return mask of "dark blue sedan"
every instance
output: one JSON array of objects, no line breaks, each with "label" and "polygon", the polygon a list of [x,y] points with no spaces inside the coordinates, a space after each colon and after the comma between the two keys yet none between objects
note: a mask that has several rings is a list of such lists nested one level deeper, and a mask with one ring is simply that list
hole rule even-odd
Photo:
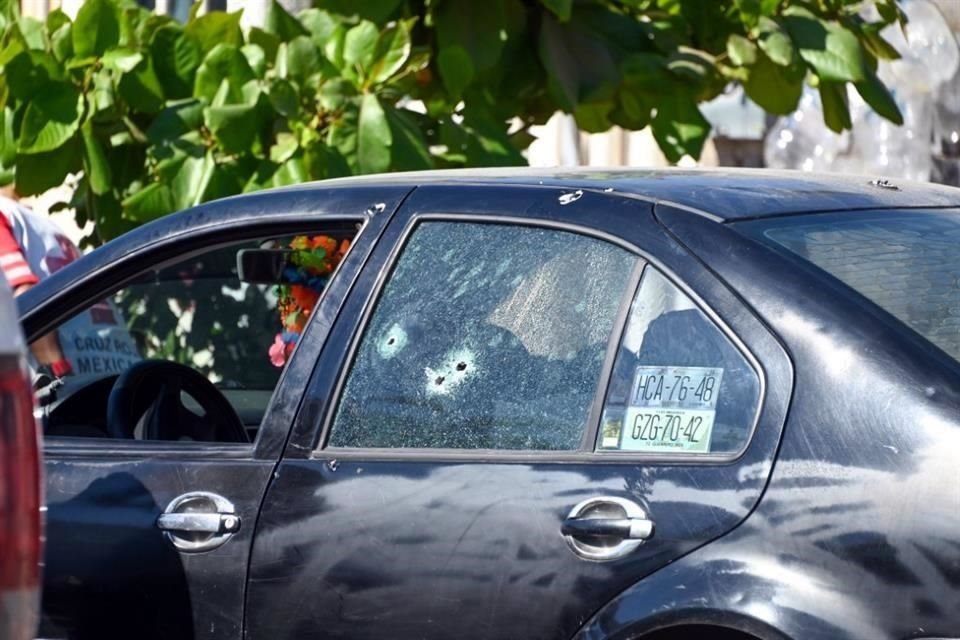
[{"label": "dark blue sedan", "polygon": [[41,638],[386,639],[895,640],[960,636],[960,191],[925,185],[775,172],[549,172],[506,170],[393,175],[331,181],[217,201],[146,225],[81,258],[20,297],[21,318],[30,340],[55,333],[75,372],[45,395],[47,534]]}]

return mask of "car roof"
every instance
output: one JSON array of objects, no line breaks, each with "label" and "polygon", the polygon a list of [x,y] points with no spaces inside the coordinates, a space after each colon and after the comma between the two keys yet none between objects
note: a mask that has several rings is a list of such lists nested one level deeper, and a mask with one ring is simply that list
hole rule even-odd
[{"label": "car roof", "polygon": [[603,169],[585,168],[551,169],[515,167],[490,169],[463,169],[399,173],[341,178],[288,188],[389,185],[414,187],[428,185],[499,185],[544,186],[609,192],[688,208],[722,221],[732,221],[808,212],[887,208],[960,206],[960,189],[938,185],[896,179],[887,181],[874,177],[757,169]]}]

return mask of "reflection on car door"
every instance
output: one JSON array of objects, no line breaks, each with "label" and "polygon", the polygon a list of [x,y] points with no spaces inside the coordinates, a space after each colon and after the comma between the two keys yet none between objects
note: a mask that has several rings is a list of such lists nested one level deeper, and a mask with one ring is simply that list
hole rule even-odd
[{"label": "reflection on car door", "polygon": [[[266,494],[252,554],[247,602],[247,637],[253,640],[276,638],[567,638],[617,593],[673,560],[733,528],[751,511],[766,482],[782,425],[790,384],[789,362],[777,343],[722,285],[660,230],[647,203],[590,193],[564,206],[553,189],[434,186],[417,189],[397,214],[347,302],[321,359],[278,471]],[[738,426],[746,449],[698,459],[695,446],[681,456],[659,456],[646,444],[623,445],[619,451],[597,451],[603,401],[614,366],[627,360],[618,352],[627,319],[643,315],[631,306],[643,265],[697,286],[686,306],[713,310],[688,326],[707,326],[754,358],[754,403]],[[715,364],[683,360],[674,366],[699,365],[698,381],[719,380]],[[639,346],[629,374],[672,363],[646,362]],[[604,428],[603,442],[625,442]]]},{"label": "reflection on car door", "polygon": [[[311,343],[301,343],[285,370],[254,444],[239,444],[68,438],[49,438],[46,443],[47,536],[41,638],[238,638],[242,635],[243,601],[249,554],[260,504],[291,424],[297,400],[325,341],[326,328],[337,315],[348,290],[406,189],[367,190],[340,190],[334,197],[318,188],[308,209],[297,193],[257,195],[222,205],[206,205],[194,218],[190,212],[154,223],[75,263],[36,288],[39,292],[27,301],[23,317],[28,334],[38,335],[71,310],[104,297],[125,278],[219,241],[292,233],[308,224],[312,230],[326,220],[351,221],[366,225],[315,309]],[[179,498],[181,514],[162,521],[157,517]],[[377,218],[363,214],[373,201],[385,203]],[[177,246],[146,241],[177,234]],[[208,532],[211,516],[218,519],[218,533]],[[201,518],[192,518],[190,511],[203,511]],[[160,524],[173,532],[168,540]],[[264,217],[265,208],[276,213]]]}]

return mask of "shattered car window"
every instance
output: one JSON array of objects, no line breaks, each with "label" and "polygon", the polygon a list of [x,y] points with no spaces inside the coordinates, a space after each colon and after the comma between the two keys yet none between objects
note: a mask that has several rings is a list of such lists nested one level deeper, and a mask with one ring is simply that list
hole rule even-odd
[{"label": "shattered car window", "polygon": [[625,295],[636,256],[608,243],[569,232],[509,225],[432,222],[421,224],[410,239],[375,308],[346,381],[329,444],[336,447],[570,450],[580,445],[619,308]]}]

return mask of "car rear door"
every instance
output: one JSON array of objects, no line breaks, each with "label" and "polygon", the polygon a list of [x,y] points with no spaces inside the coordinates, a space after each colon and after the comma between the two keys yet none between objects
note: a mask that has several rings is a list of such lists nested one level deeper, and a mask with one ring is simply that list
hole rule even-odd
[{"label": "car rear door", "polygon": [[253,547],[247,598],[247,637],[251,640],[274,638],[568,638],[601,606],[636,581],[737,526],[757,503],[770,473],[791,387],[791,366],[776,341],[727,289],[656,224],[650,203],[606,193],[537,187],[438,185],[417,188],[391,222],[324,344],[289,443],[264,499]]},{"label": "car rear door", "polygon": [[[402,188],[325,190],[313,188],[250,196],[210,204],[142,228],[82,259],[26,293],[20,304],[27,335],[35,339],[90,302],[100,300],[138,274],[232,241],[298,233],[329,223],[363,227],[313,312],[315,320],[310,342],[301,342],[282,376],[253,444],[126,440],[77,437],[48,437],[45,442],[47,521],[41,638],[236,638],[240,636],[249,553],[261,500],[287,437],[304,386],[325,338],[324,326],[329,326],[390,216],[409,189]],[[191,530],[190,512],[220,515],[220,531]],[[162,523],[158,516],[170,507],[183,521]]]}]

